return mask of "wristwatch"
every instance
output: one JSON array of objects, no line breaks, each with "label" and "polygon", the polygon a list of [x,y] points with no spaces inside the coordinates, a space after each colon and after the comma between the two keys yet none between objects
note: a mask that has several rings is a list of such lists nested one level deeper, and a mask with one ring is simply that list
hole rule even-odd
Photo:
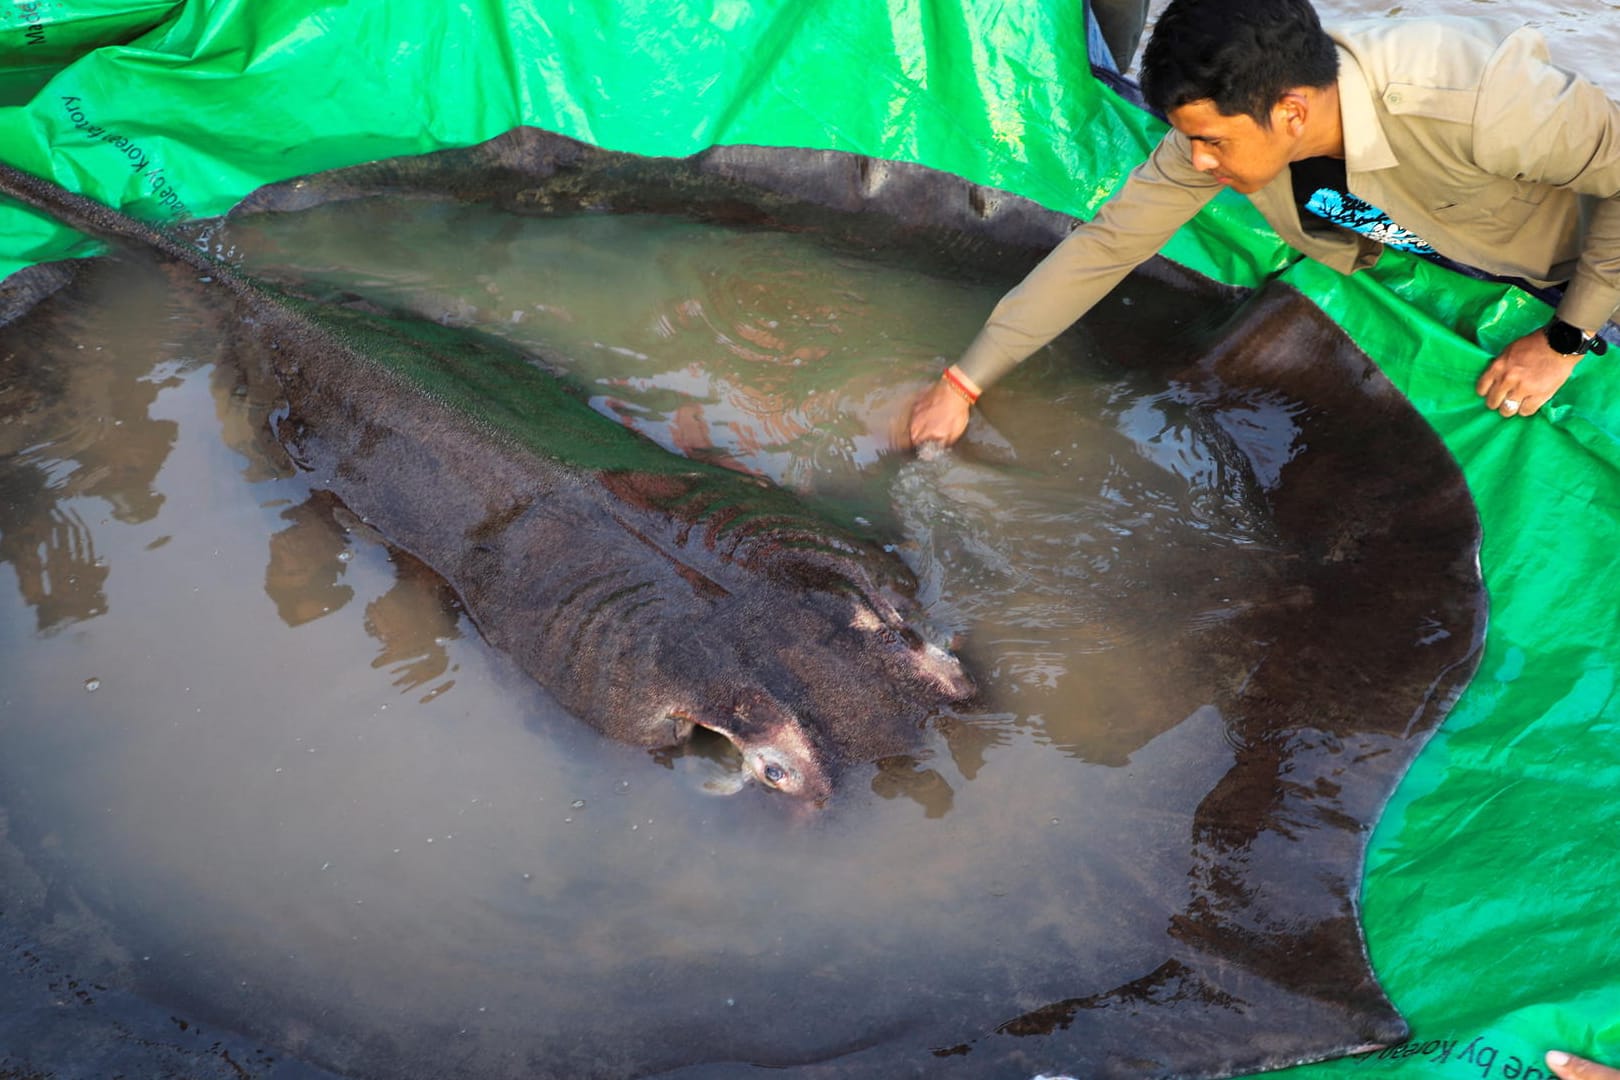
[{"label": "wristwatch", "polygon": [[1597,355],[1605,353],[1608,345],[1596,334],[1588,335],[1578,327],[1555,318],[1544,327],[1544,334],[1549,345],[1554,351],[1567,356],[1580,356],[1590,351]]}]

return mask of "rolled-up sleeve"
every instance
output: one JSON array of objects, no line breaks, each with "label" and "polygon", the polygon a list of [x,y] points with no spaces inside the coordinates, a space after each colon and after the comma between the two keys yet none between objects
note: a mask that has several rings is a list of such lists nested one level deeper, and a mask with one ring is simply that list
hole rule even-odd
[{"label": "rolled-up sleeve", "polygon": [[999,302],[958,362],[958,368],[981,387],[987,387],[1074,323],[1136,267],[1153,255],[1220,190],[1220,183],[1193,168],[1186,139],[1173,129],[1090,221],[1080,225]]}]

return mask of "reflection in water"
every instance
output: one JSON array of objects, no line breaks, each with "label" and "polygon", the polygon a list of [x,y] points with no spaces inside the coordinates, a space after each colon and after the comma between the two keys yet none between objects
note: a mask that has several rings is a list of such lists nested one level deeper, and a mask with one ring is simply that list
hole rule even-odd
[{"label": "reflection in water", "polygon": [[[34,609],[37,628],[43,632],[57,629],[59,625],[92,618],[106,612],[105,584],[109,569],[95,552],[93,536],[77,509],[53,504],[42,518],[32,508],[50,500],[41,498],[43,491],[39,471],[14,466],[0,473],[0,559],[12,566],[23,602]],[[30,507],[27,521],[12,520],[6,507]]]},{"label": "reflection in water", "polygon": [[927,817],[932,819],[943,818],[952,807],[954,792],[949,783],[939,771],[925,767],[907,755],[880,760],[877,764],[878,771],[872,783],[872,791],[888,800],[898,797],[909,798],[923,808]]},{"label": "reflection in water", "polygon": [[354,597],[354,590],[341,582],[349,555],[347,538],[332,517],[328,499],[314,493],[306,502],[282,511],[279,517],[290,524],[269,538],[269,560],[265,575],[265,593],[275,601],[278,613],[287,626],[298,626],[342,608]]},{"label": "reflection in water", "polygon": [[[31,928],[61,915],[107,938],[106,984],[333,1070],[414,1078],[641,1076],[705,1061],[788,1066],[818,1060],[889,1076],[891,1044],[977,1066],[988,1052],[962,1033],[996,1031],[1027,1045],[1113,1005],[1203,996],[1166,954],[1251,936],[1258,952],[1298,937],[1256,918],[1242,882],[1227,881],[1231,802],[1307,830],[1334,805],[1329,776],[1279,779],[1276,754],[1235,771],[1244,736],[1215,704],[1257,664],[1243,613],[1289,603],[1301,586],[1278,564],[1264,481],[1191,394],[1116,370],[1118,343],[1082,332],[987,404],[962,451],[928,463],[891,454],[895,418],[1001,292],[852,262],[789,237],[650,219],[527,220],[468,207],[369,202],[231,227],[233,250],[252,264],[516,340],[587,389],[596,404],[670,447],[774,478],[875,522],[917,570],[930,615],[971,660],[986,694],[982,712],[943,719],[917,755],[881,761],[820,818],[799,820],[741,778],[734,752],[714,739],[650,755],[586,731],[471,633],[443,583],[302,482],[262,433],[274,396],[230,365],[225,330],[182,294],[143,295],[150,270],[103,265],[107,291],[76,293],[52,311],[94,312],[131,289],[145,306],[92,332],[52,328],[78,364],[21,368],[40,386],[0,468],[7,492],[0,541],[37,614],[63,574],[106,563],[77,635],[43,635],[0,604],[6,710],[0,718],[0,787],[11,826],[0,855],[50,883],[50,902],[0,876],[5,918]],[[1290,403],[1255,401],[1252,416],[1288,455]],[[124,418],[70,453],[60,448],[88,415]],[[1321,1019],[1307,1003],[1285,1021],[1296,1032]],[[59,571],[28,538],[55,537]]]},{"label": "reflection in water", "polygon": [[[13,327],[0,354],[0,560],[12,567],[23,602],[34,609],[37,629],[47,632],[106,613],[106,585],[112,568],[98,549],[92,521],[146,522],[156,515],[164,500],[153,483],[174,442],[176,425],[150,417],[150,407],[159,392],[175,379],[176,363],[160,360],[121,332],[161,292],[161,278],[144,282],[117,296],[86,296],[78,288]],[[51,334],[35,334],[30,328],[43,318],[54,321]]]},{"label": "reflection in water", "polygon": [[445,679],[419,699],[424,703],[454,687],[455,678],[443,679],[455,671],[445,645],[460,636],[454,594],[440,577],[404,552],[394,552],[390,558],[397,578],[394,586],[366,606],[365,630],[382,645],[371,666],[388,670],[400,691],[415,690],[434,680]]}]

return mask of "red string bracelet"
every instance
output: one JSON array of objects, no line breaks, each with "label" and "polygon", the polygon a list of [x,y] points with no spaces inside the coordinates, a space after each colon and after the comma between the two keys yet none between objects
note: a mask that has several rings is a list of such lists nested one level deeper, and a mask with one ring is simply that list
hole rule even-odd
[{"label": "red string bracelet", "polygon": [[942,377],[970,406],[976,404],[979,394],[970,388],[962,377],[951,368],[947,368],[943,373]]}]

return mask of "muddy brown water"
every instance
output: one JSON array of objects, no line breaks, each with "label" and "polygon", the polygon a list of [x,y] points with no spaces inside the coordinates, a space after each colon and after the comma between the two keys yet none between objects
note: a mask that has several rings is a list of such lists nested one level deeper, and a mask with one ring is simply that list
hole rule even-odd
[{"label": "muddy brown water", "polygon": [[[890,452],[902,406],[981,320],[1006,283],[967,284],[853,259],[789,234],[639,216],[532,219],[434,201],[367,200],[238,224],[209,236],[221,253],[257,271],[548,348],[597,407],[677,451],[754,471],[870,519],[914,567],[938,634],[955,638],[985,688],[984,707],[937,732],[924,753],[855,773],[834,807],[809,822],[739,779],[739,763],[712,743],[655,755],[609,742],[570,717],[477,637],[439,581],[305,485],[262,435],[266,410],[232,369],[220,313],[168,287],[175,271],[130,255],[95,263],[42,310],[73,313],[47,340],[9,329],[0,413],[0,793],[5,901],[18,999],[40,983],[69,1004],[99,995],[141,1024],[241,1038],[186,1068],[246,1060],[270,1074],[415,1076],[638,1075],[706,1061],[770,1065],[859,1060],[876,1045],[951,1052],[956,1031],[1131,984],[1164,963],[1163,931],[1192,900],[1198,874],[1185,825],[1237,754],[1207,682],[1181,682],[1166,645],[1241,610],[1277,553],[1260,496],[1268,466],[1240,471],[1178,395],[1129,370],[1082,329],[1079,362],[1043,363],[984,412],[962,452],[924,463]],[[75,1045],[48,1009],[13,1011],[9,1037],[68,1075],[98,1075],[97,1039]],[[1240,422],[1273,435],[1278,467],[1291,451],[1295,404],[1258,400]],[[1364,735],[1355,754],[1390,749]],[[1137,303],[1129,284],[1110,303]]]}]

